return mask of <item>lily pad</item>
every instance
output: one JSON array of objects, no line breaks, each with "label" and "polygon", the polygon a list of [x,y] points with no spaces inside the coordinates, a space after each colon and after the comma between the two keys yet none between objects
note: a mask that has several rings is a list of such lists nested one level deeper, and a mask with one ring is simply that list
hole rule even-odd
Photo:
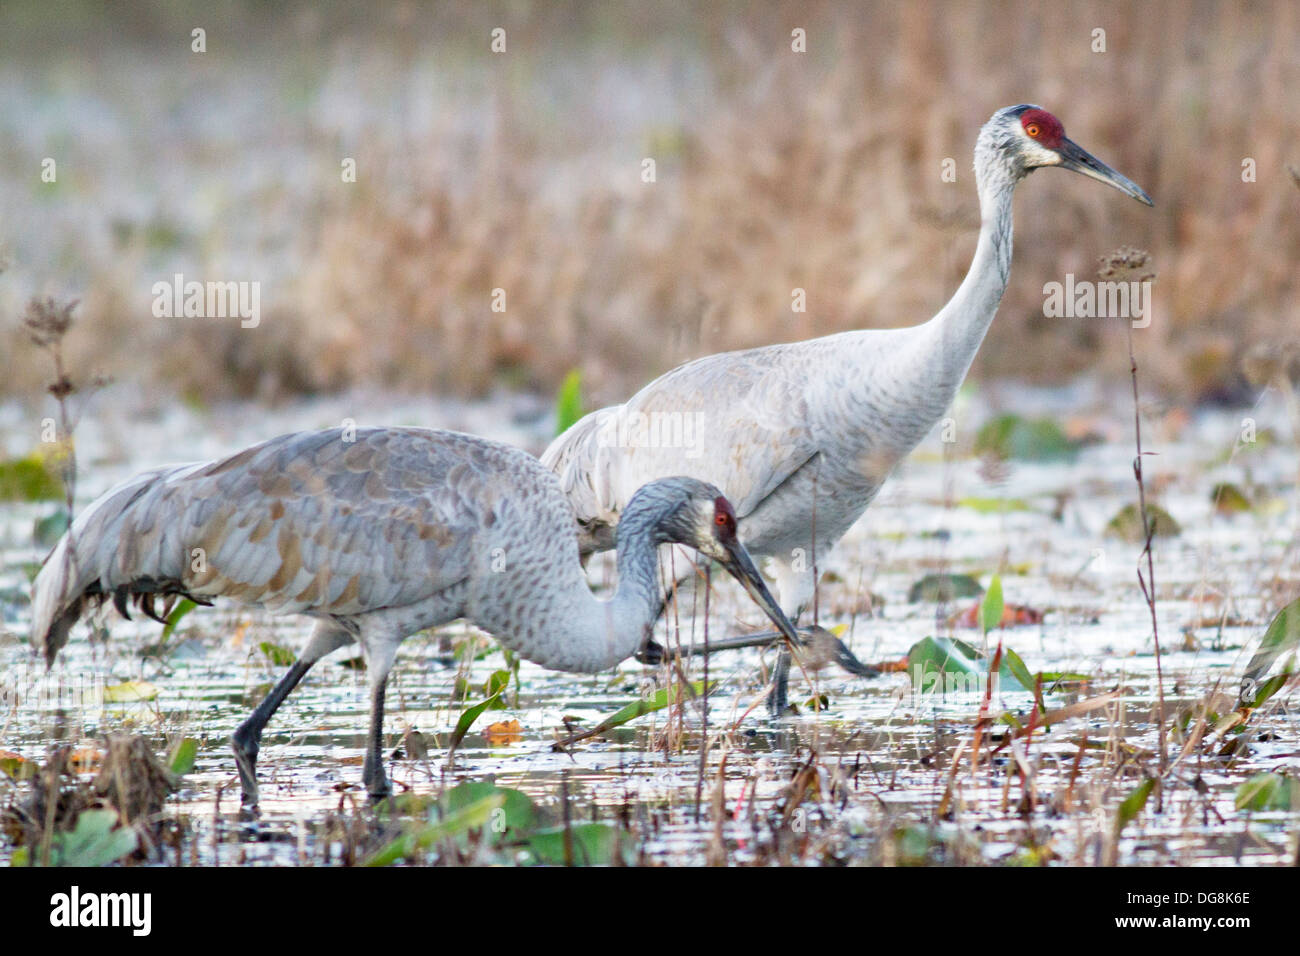
[{"label": "lily pad", "polygon": [[437,821],[415,827],[392,841],[366,859],[364,866],[386,866],[403,859],[409,859],[418,851],[442,840],[459,835],[473,828],[487,825],[491,822],[494,812],[503,806],[506,798],[504,793],[498,792],[486,796],[469,804]]},{"label": "lily pad", "polygon": [[[1105,530],[1105,534],[1133,544],[1143,544],[1145,540],[1141,513],[1138,504],[1130,503],[1122,508],[1108,523]],[[1154,527],[1152,539],[1171,538],[1181,534],[1181,526],[1169,513],[1158,505],[1147,504],[1147,516]]]},{"label": "lily pad", "polygon": [[35,521],[33,529],[33,540],[36,545],[45,548],[53,547],[59,539],[67,530],[69,525],[68,514],[66,507],[60,507],[52,513]]},{"label": "lily pad", "polygon": [[48,460],[36,451],[23,458],[0,461],[0,501],[16,501],[31,502],[64,499],[64,490],[61,481],[52,468]]},{"label": "lily pad", "polygon": [[125,682],[105,687],[103,691],[103,700],[107,703],[134,703],[154,700],[158,695],[158,688],[149,682],[141,680],[130,680]]},{"label": "lily pad", "polygon": [[908,600],[911,604],[922,601],[933,602],[949,602],[957,598],[982,596],[984,589],[972,576],[960,574],[928,574],[913,584],[909,592]]},{"label": "lily pad", "polygon": [[515,789],[498,787],[487,781],[465,781],[446,791],[442,801],[448,814],[458,813],[486,798],[496,795],[501,795],[500,811],[490,822],[490,828],[495,836],[502,838],[517,839],[534,826],[536,811],[532,800],[525,794]]},{"label": "lily pad", "polygon": [[[957,639],[928,637],[913,645],[907,656],[908,673],[915,690],[921,693],[949,692],[956,693],[981,693],[986,689],[988,674],[988,660],[982,652],[970,645]],[[1026,684],[1016,674],[1005,653],[999,667],[998,685],[1003,689],[1032,691],[1035,685],[1031,677]]]},{"label": "lily pad", "polygon": [[1250,511],[1252,507],[1250,500],[1236,485],[1226,482],[1219,482],[1213,488],[1210,495],[1210,500],[1218,514],[1227,515]]},{"label": "lily pad", "polygon": [[134,828],[118,826],[118,812],[112,809],[88,809],[81,812],[72,831],[55,835],[50,844],[50,863],[55,866],[98,867],[112,863],[133,852],[138,844],[138,836]]},{"label": "lily pad", "polygon": [[1015,498],[975,497],[964,497],[957,502],[958,506],[970,509],[982,514],[998,514],[1015,511],[1031,511],[1031,505],[1023,499]]},{"label": "lily pad", "polygon": [[1014,414],[1003,414],[985,423],[978,431],[975,442],[976,454],[993,454],[1000,458],[1039,462],[1062,461],[1072,460],[1077,454],[1078,446],[1065,433],[1059,424],[1050,419],[1026,419]]},{"label": "lily pad", "polygon": [[22,781],[35,777],[38,769],[37,765],[33,762],[12,751],[0,751],[0,771],[16,781]]},{"label": "lily pad", "polygon": [[588,823],[569,827],[568,833],[569,854],[565,851],[566,840],[564,827],[559,827],[537,831],[530,836],[527,846],[539,863],[546,865],[608,865],[614,862],[618,836],[616,828],[612,825],[600,823]]}]

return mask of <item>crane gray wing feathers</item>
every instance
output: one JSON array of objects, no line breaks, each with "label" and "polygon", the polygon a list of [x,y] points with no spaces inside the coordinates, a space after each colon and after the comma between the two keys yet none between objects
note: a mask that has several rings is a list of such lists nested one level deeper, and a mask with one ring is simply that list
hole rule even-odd
[{"label": "crane gray wing feathers", "polygon": [[730,499],[741,519],[753,511],[770,494],[819,451],[808,412],[808,381],[818,373],[812,366],[800,375],[808,342],[710,356],[684,364],[646,386],[623,405],[607,407],[587,415],[553,442],[542,456],[542,464],[556,472],[583,529],[583,550],[612,547],[612,530],[623,507],[640,486],[657,478],[686,474],[714,484]]},{"label": "crane gray wing feathers", "polygon": [[472,569],[475,533],[496,523],[504,506],[501,483],[531,469],[548,478],[532,458],[516,448],[456,433],[394,428],[358,430],[350,442],[339,429],[281,436],[220,460],[161,469],[134,477],[93,502],[47,560],[34,587],[34,639],[44,642],[50,629],[83,594],[104,595],[132,586],[204,597],[221,595],[283,613],[303,612],[347,616],[419,602],[465,579]]}]

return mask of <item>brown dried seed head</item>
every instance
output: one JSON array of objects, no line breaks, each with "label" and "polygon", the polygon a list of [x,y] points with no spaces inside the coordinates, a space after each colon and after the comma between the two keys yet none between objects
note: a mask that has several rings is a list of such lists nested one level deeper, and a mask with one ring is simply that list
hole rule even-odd
[{"label": "brown dried seed head", "polygon": [[24,325],[33,341],[39,347],[45,348],[62,339],[72,325],[72,313],[79,301],[74,299],[60,306],[51,296],[44,299],[34,298],[29,302],[24,319]]},{"label": "brown dried seed head", "polygon": [[1099,259],[1098,276],[1102,279],[1124,281],[1148,281],[1155,278],[1157,272],[1150,267],[1151,257],[1147,251],[1125,246],[1118,249]]}]

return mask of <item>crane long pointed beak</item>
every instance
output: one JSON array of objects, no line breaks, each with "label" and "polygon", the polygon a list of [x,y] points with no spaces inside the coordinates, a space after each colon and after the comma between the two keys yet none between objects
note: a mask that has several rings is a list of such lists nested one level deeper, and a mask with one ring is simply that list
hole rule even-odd
[{"label": "crane long pointed beak", "polygon": [[794,628],[770,593],[766,585],[745,548],[736,540],[722,544],[727,554],[718,561],[726,571],[740,582],[750,596],[771,620],[781,634],[795,646],[803,642]]},{"label": "crane long pointed beak", "polygon": [[1107,184],[1149,206],[1153,206],[1152,200],[1144,190],[1132,181],[1096,158],[1066,137],[1059,151],[1063,161],[1059,164],[1063,167]]}]

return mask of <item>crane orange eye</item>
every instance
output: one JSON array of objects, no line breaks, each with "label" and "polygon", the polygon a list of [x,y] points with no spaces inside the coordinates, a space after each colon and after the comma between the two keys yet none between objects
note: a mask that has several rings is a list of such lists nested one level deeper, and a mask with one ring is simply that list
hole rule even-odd
[{"label": "crane orange eye", "polygon": [[1040,130],[1039,124],[1034,123],[1030,123],[1025,128],[1028,135],[1035,138],[1039,136]]},{"label": "crane orange eye", "polygon": [[727,517],[725,513],[718,513],[715,517],[715,522],[720,526],[725,526],[727,523]]}]

